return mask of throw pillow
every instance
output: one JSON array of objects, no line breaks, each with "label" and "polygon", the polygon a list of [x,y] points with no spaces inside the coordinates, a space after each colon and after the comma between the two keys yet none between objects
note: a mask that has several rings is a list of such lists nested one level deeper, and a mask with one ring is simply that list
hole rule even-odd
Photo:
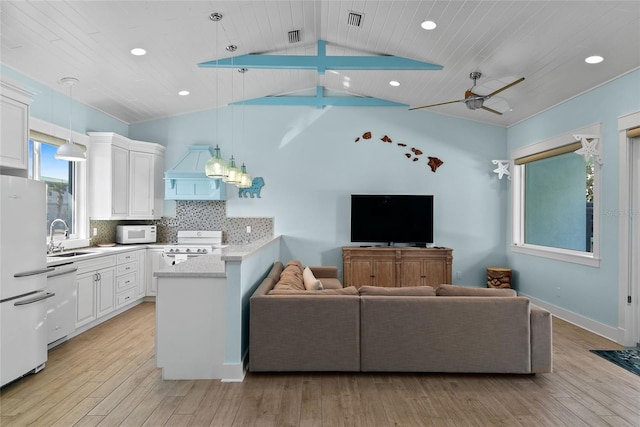
[{"label": "throw pillow", "polygon": [[304,286],[306,290],[322,290],[323,286],[321,282],[315,277],[313,273],[309,267],[305,267],[303,271],[303,280]]},{"label": "throw pillow", "polygon": [[500,297],[513,297],[517,296],[517,292],[512,289],[486,288],[467,287],[461,286],[442,284],[436,290],[436,294],[439,296],[457,296]]},{"label": "throw pillow", "polygon": [[282,272],[278,281],[273,289],[305,290],[303,279],[302,271],[302,267],[299,261],[290,261]]},{"label": "throw pillow", "polygon": [[274,289],[269,292],[269,295],[289,295],[287,296],[296,295],[314,296],[333,295],[351,295],[358,296],[358,290],[353,286],[344,288],[336,289],[327,289],[311,291],[302,290],[298,290]]},{"label": "throw pillow", "polygon": [[430,286],[400,287],[385,287],[367,286],[363,286],[358,289],[361,296],[436,296],[436,292],[434,288]]}]

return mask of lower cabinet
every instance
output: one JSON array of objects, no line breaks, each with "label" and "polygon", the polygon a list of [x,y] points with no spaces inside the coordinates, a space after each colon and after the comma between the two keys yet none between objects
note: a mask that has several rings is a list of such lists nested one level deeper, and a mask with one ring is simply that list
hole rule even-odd
[{"label": "lower cabinet", "polygon": [[148,259],[147,260],[147,268],[146,272],[148,277],[147,284],[146,295],[151,296],[157,296],[157,278],[153,276],[153,272],[162,271],[170,268],[163,257],[163,249],[148,249],[147,252]]},{"label": "lower cabinet", "polygon": [[78,268],[77,277],[77,284],[76,288],[77,296],[76,302],[77,308],[76,328],[80,327],[93,321],[100,317],[109,313],[115,309],[115,267],[116,261],[115,256],[111,255],[76,263]]},{"label": "lower cabinet", "polygon": [[75,263],[78,267],[76,288],[77,298],[77,309],[76,328],[86,325],[145,296],[146,292],[146,248],[112,255],[107,255]]},{"label": "lower cabinet", "polygon": [[96,282],[97,310],[97,318],[101,317],[111,312],[115,309],[115,270],[112,266],[111,268],[103,269],[96,272],[97,277]]}]

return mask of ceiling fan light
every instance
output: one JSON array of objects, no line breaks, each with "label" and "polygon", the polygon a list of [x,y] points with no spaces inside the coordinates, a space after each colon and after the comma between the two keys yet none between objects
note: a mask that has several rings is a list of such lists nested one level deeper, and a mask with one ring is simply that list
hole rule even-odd
[{"label": "ceiling fan light", "polygon": [[466,106],[471,110],[475,110],[483,107],[484,98],[478,97],[475,98],[472,98],[465,101]]}]

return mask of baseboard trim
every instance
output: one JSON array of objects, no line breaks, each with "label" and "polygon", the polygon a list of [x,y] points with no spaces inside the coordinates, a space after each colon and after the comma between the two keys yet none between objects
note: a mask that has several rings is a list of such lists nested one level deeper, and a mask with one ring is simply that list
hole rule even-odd
[{"label": "baseboard trim", "polygon": [[565,309],[528,295],[519,292],[518,294],[526,297],[530,299],[531,303],[546,309],[555,316],[561,319],[588,331],[620,344],[622,344],[624,333],[619,328],[604,324]]}]

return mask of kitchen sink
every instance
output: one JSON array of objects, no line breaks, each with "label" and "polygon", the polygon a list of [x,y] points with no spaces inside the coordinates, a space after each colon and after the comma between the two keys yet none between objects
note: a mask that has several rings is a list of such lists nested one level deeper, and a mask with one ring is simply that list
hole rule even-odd
[{"label": "kitchen sink", "polygon": [[67,253],[62,253],[46,255],[49,257],[71,257],[81,255],[91,254],[94,252],[65,252]]}]

